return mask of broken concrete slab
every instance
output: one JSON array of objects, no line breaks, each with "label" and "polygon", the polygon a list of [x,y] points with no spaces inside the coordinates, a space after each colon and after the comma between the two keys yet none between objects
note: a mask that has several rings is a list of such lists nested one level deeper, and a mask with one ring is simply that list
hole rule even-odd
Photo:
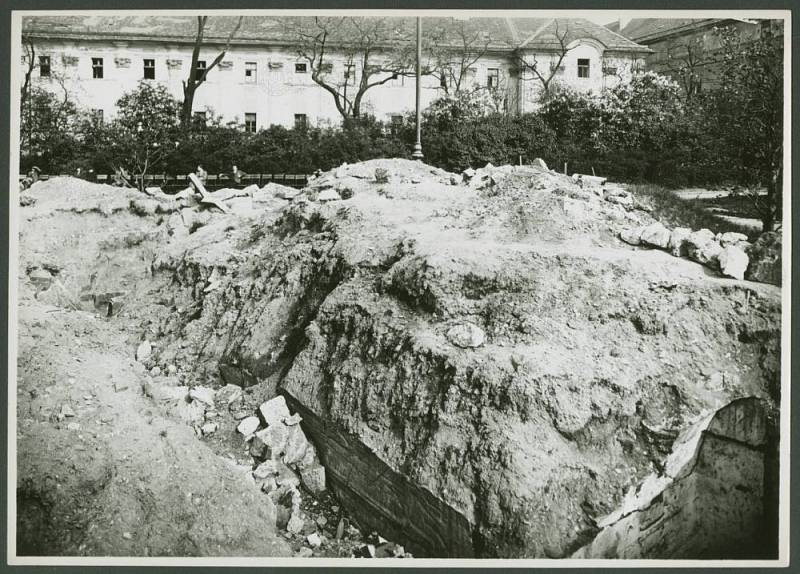
[{"label": "broken concrete slab", "polygon": [[300,476],[304,487],[310,491],[313,495],[318,495],[326,490],[326,486],[325,467],[318,465],[302,470]]},{"label": "broken concrete slab", "polygon": [[739,280],[743,280],[748,266],[749,260],[748,255],[740,248],[736,244],[723,247],[718,256],[720,271],[723,275],[731,277]]},{"label": "broken concrete slab", "polygon": [[291,416],[287,405],[285,399],[281,394],[260,405],[258,411],[264,423],[268,425],[278,425]]}]

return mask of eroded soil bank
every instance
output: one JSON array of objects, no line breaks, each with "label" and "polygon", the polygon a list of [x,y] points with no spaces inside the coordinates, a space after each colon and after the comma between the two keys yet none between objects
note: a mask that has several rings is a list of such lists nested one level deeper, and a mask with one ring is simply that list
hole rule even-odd
[{"label": "eroded soil bank", "polygon": [[[229,199],[230,214],[208,212],[186,201],[61,180],[39,183],[29,192],[37,203],[22,209],[20,278],[21,320],[18,394],[20,493],[34,501],[48,491],[57,507],[70,499],[49,488],[35,464],[53,422],[43,420],[36,396],[63,393],[101,422],[87,436],[112,453],[111,476],[133,480],[117,460],[121,447],[139,453],[153,473],[167,473],[162,456],[201,483],[226,472],[189,454],[198,449],[212,460],[248,447],[235,431],[235,413],[220,413],[220,431],[200,441],[166,409],[167,438],[185,432],[193,446],[162,453],[134,447],[134,439],[163,446],[167,440],[157,429],[161,417],[135,385],[115,394],[105,371],[124,379],[149,377],[158,385],[240,385],[253,405],[282,393],[316,447],[334,493],[360,527],[401,543],[417,556],[568,557],[579,551],[590,556],[593,542],[629,494],[654,475],[663,477],[676,437],[737,398],[760,398],[765,428],[773,428],[779,396],[780,288],[724,278],[697,263],[660,251],[628,246],[617,238],[619,231],[653,221],[641,206],[621,205],[554,173],[530,167],[489,169],[464,183],[459,176],[400,160],[374,160],[325,173],[289,201],[280,190]],[[193,554],[280,554],[297,550],[276,533],[269,503],[260,503],[268,526],[231,520],[236,508],[216,499],[219,511],[206,526],[237,538],[238,547],[192,534]],[[87,324],[74,336],[91,340],[95,355],[59,369],[37,367],[48,352],[63,362],[77,353],[70,331],[53,327],[61,316]],[[131,538],[115,538],[114,553],[186,553],[185,535],[173,524],[175,541],[166,549],[151,541],[135,547]],[[101,420],[119,410],[149,412],[128,431]],[[716,539],[672,552],[671,557],[701,557],[722,552]],[[204,506],[167,492],[175,483],[165,476],[155,481],[180,513]],[[74,492],[88,480],[103,497],[115,481],[98,469],[96,481],[75,470]],[[135,373],[134,349],[144,340],[154,343],[153,355],[142,367],[159,374]],[[82,552],[103,553],[95,528],[80,526]],[[163,513],[127,512],[154,530]],[[29,531],[51,537],[55,524],[33,518]],[[96,386],[109,397],[85,403],[82,394]],[[776,447],[774,437],[757,444],[767,461]],[[764,501],[764,473],[747,500]],[[251,547],[236,527],[258,530]],[[247,507],[254,493],[227,492]],[[72,446],[62,448],[67,466],[77,456]],[[246,458],[229,472],[247,473]],[[333,190],[344,199],[321,202]],[[180,480],[182,491],[204,492]],[[721,494],[717,506],[735,503]],[[54,345],[63,336],[69,350]]]}]

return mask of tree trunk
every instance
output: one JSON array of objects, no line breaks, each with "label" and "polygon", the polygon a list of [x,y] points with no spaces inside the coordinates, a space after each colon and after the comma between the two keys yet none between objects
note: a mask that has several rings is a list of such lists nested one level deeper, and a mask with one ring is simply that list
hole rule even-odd
[{"label": "tree trunk", "polygon": [[193,101],[196,89],[198,85],[195,81],[191,80],[184,85],[184,99],[182,103],[182,111],[181,115],[182,125],[185,127],[191,124]]},{"label": "tree trunk", "polygon": [[771,170],[769,179],[766,186],[767,192],[767,208],[762,214],[761,220],[762,222],[762,231],[767,232],[774,231],[776,222],[781,217],[782,197],[782,169],[779,167]]}]

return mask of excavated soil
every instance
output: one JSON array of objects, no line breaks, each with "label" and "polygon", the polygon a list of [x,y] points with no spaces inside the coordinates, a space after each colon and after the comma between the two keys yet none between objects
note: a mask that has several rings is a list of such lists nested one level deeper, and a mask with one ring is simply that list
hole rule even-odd
[{"label": "excavated soil", "polygon": [[[703,266],[658,250],[631,247],[616,239],[620,230],[653,221],[645,211],[625,209],[551,172],[528,167],[490,169],[466,184],[454,175],[404,160],[374,160],[323,173],[295,199],[239,197],[230,200],[231,215],[161,201],[159,209],[130,208],[140,193],[60,178],[36,184],[29,192],[35,204],[21,208],[18,407],[18,546],[20,553],[170,555],[286,555],[299,550],[299,540],[277,533],[272,504],[241,477],[249,465],[233,413],[221,413],[220,431],[199,441],[187,424],[140,393],[146,377],[165,385],[241,385],[250,408],[280,393],[303,418],[302,426],[318,450],[337,506],[366,534],[373,530],[404,545],[417,556],[567,557],[595,539],[600,518],[615,511],[630,488],[662,469],[678,434],[704,416],[741,397],[758,397],[774,412],[780,393],[780,288],[723,278]],[[154,343],[153,357],[142,365],[134,360],[135,349],[144,339]],[[484,340],[457,342],[454,331],[481,333]],[[346,199],[321,203],[318,194],[331,188]],[[65,401],[77,416],[57,420]],[[165,374],[173,364],[175,373],[153,377],[144,371],[155,366]],[[350,555],[332,543],[328,555]]]}]

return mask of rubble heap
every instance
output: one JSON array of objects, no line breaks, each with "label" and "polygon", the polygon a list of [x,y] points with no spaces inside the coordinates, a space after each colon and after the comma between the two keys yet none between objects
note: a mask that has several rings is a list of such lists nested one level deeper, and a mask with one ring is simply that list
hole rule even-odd
[{"label": "rubble heap", "polygon": [[[126,292],[122,309],[108,320],[134,324],[132,348],[147,340],[152,344],[146,368],[169,372],[187,387],[186,416],[208,441],[223,440],[223,428],[211,431],[220,400],[207,403],[195,380],[212,389],[239,388],[253,408],[242,406],[239,437],[249,437],[252,478],[276,501],[279,524],[298,516],[295,492],[306,483],[332,490],[365,532],[376,531],[422,557],[568,557],[597,538],[601,520],[619,508],[631,486],[663,473],[677,436],[706,415],[742,397],[757,397],[772,416],[780,396],[780,289],[773,285],[721,278],[696,262],[715,255],[711,239],[698,235],[693,260],[668,254],[674,233],[656,225],[648,207],[617,185],[561,175],[541,166],[488,166],[456,175],[406,160],[372,160],[321,173],[299,192],[269,185],[246,196],[221,198],[225,210],[174,198],[176,210],[132,208],[130,200],[117,199],[106,212],[94,210],[99,201],[75,202],[90,209],[85,221],[113,221],[127,230],[141,227],[141,240],[132,245],[84,246],[85,254],[71,256],[57,278],[72,301],[91,280],[96,292]],[[34,185],[29,192],[38,201],[25,209],[32,215],[51,209],[53,201]],[[664,249],[633,249],[619,238],[637,238]],[[41,253],[31,252],[26,260],[37,270],[47,262]],[[109,269],[107,260],[133,261],[137,264]],[[38,290],[36,297],[54,297],[54,285]]]}]

